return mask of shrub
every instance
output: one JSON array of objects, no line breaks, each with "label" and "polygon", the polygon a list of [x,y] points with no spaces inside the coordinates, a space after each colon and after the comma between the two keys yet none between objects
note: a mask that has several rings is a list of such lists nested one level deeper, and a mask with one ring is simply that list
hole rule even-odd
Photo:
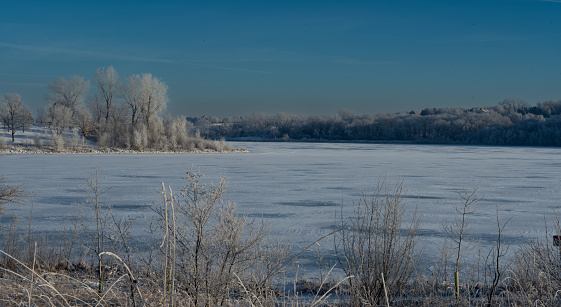
[{"label": "shrub", "polygon": [[0,215],[2,214],[4,209],[4,205],[10,203],[17,203],[21,204],[29,196],[23,189],[23,184],[17,185],[13,184],[9,182],[7,178],[3,177],[0,173]]},{"label": "shrub", "polygon": [[148,138],[146,129],[144,125],[140,125],[140,127],[136,127],[133,132],[132,145],[133,148],[137,150],[143,150],[147,148],[148,146]]},{"label": "shrub", "polygon": [[[226,184],[223,177],[217,185],[203,183],[204,173],[196,173],[189,169],[186,178],[186,184],[179,196],[173,196],[170,188],[168,198],[165,189],[163,205],[152,207],[157,216],[157,227],[152,228],[152,233],[158,237],[165,236],[167,243],[160,247],[164,257],[165,281],[177,283],[193,300],[194,306],[205,305],[217,306],[225,304],[239,284],[239,280],[251,282],[249,278],[266,259],[278,259],[282,261],[284,257],[273,258],[262,248],[265,243],[265,225],[261,223],[256,224],[245,216],[236,214],[236,206],[232,203],[223,203],[222,196],[225,192]],[[271,269],[274,265],[267,264]]]},{"label": "shrub", "polygon": [[60,151],[64,150],[64,138],[60,135],[56,134],[52,134],[53,149],[57,152],[62,152]]},{"label": "shrub", "polygon": [[513,290],[512,292],[517,301],[526,305],[535,305],[536,301],[547,305],[546,301],[557,305],[559,304],[558,292],[561,287],[561,259],[560,246],[554,246],[550,239],[550,231],[554,230],[557,235],[561,233],[561,224],[557,215],[555,218],[553,229],[549,229],[546,222],[546,234],[544,239],[538,238],[531,240],[526,244],[522,245],[514,257],[513,266],[508,278],[508,284]]},{"label": "shrub", "polygon": [[38,148],[42,148],[43,146],[43,141],[41,135],[37,133],[35,133],[33,137],[33,141],[36,147]]},{"label": "shrub", "polygon": [[[337,221],[338,226],[343,230],[336,235],[335,246],[336,254],[343,269],[347,276],[354,276],[349,279],[351,304],[355,306],[364,305],[380,305],[386,303],[386,298],[390,303],[403,293],[404,286],[410,281],[416,265],[415,260],[419,258],[415,253],[415,247],[417,242],[416,233],[419,223],[416,212],[404,231],[402,231],[402,221],[405,210],[405,206],[401,196],[403,188],[402,181],[398,181],[392,189],[388,178],[380,179],[377,187],[372,194],[363,193],[358,203],[353,204],[354,215],[348,218],[343,217],[342,209]],[[385,292],[387,288],[387,299]]]}]

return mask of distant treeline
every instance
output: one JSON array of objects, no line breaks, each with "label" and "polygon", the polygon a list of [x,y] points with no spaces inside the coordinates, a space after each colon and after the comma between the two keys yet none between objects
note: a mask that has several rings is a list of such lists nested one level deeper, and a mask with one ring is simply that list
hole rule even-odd
[{"label": "distant treeline", "polygon": [[229,139],[244,138],[263,140],[306,141],[402,141],[419,143],[500,145],[547,146],[561,146],[561,101],[548,101],[531,106],[521,99],[506,99],[495,106],[471,108],[452,107],[440,108],[427,108],[422,110],[391,114],[357,115],[348,110],[340,110],[336,116],[305,116],[282,113],[271,115],[256,113],[243,117],[230,117],[222,118],[205,116],[198,118],[187,118],[192,122],[202,135],[214,139],[225,138]]}]

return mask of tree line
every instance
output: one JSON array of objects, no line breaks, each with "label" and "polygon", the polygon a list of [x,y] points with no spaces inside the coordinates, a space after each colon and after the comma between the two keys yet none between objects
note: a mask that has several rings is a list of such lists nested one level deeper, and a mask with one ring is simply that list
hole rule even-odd
[{"label": "tree line", "polygon": [[[35,120],[36,124],[48,127],[54,143],[63,142],[62,133],[69,129],[78,129],[82,136],[91,138],[103,147],[112,147],[139,150],[153,149],[176,150],[193,150],[200,149],[223,150],[228,148],[222,143],[202,139],[195,132],[191,123],[183,116],[173,117],[164,114],[169,99],[167,95],[168,87],[164,82],[148,73],[136,74],[121,79],[113,66],[100,68],[94,73],[92,82],[76,75],[71,75],[67,78],[62,77],[48,84],[43,106],[38,109]],[[33,123],[34,119],[23,103],[19,94],[6,94],[2,100],[1,117],[6,128],[12,132],[12,141],[17,130]],[[94,91],[89,93],[92,86]]]},{"label": "tree line", "polygon": [[561,101],[547,101],[531,106],[522,99],[505,99],[494,106],[470,108],[455,107],[435,108],[426,108],[422,110],[389,114],[372,114],[356,115],[353,111],[342,109],[334,116],[305,116],[282,113],[271,115],[255,113],[242,117],[228,117],[222,118],[205,116],[198,118],[189,118],[202,135],[211,138],[247,139],[262,140],[327,141],[401,141],[416,143],[501,145],[548,146],[561,146]]},{"label": "tree line", "polygon": [[[271,115],[256,113],[241,117],[223,117],[206,116],[198,117],[172,116],[164,114],[168,101],[167,86],[164,82],[148,73],[136,74],[121,79],[113,66],[97,69],[91,83],[82,77],[74,75],[48,83],[44,106],[38,109],[35,120],[17,93],[3,95],[0,116],[5,128],[12,132],[12,141],[17,130],[27,128],[34,123],[48,127],[54,143],[61,143],[63,131],[72,128],[78,129],[81,134],[97,141],[99,146],[143,150],[147,149],[188,150],[203,149],[224,150],[224,142],[212,142],[207,139],[234,139],[316,141],[392,141],[422,143],[543,146],[561,146],[561,101],[546,101],[532,106],[521,99],[505,99],[494,106],[470,108],[457,107],[427,108],[422,110],[389,114],[370,114],[358,115],[349,110],[342,109],[334,116],[306,116],[283,113]],[[89,91],[92,83],[94,91]]]}]

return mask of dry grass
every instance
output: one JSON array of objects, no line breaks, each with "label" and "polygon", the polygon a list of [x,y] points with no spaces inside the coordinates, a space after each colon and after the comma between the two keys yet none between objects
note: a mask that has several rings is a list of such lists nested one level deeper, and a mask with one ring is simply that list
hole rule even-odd
[{"label": "dry grass", "polygon": [[[204,174],[188,169],[185,187],[177,194],[162,184],[162,201],[154,206],[154,219],[146,226],[154,237],[152,253],[135,253],[131,240],[129,219],[117,220],[110,211],[96,205],[101,201],[103,188],[95,173],[86,182],[86,188],[92,192],[91,209],[99,218],[88,221],[83,220],[87,214],[79,216],[73,225],[65,225],[57,238],[48,238],[31,231],[32,214],[22,217],[13,216],[0,229],[0,306],[7,306],[545,306],[561,305],[561,259],[559,247],[553,246],[548,238],[531,240],[521,247],[512,263],[502,261],[501,235],[506,223],[497,222],[497,242],[491,251],[470,267],[466,266],[456,295],[452,274],[456,266],[447,264],[453,250],[443,246],[442,259],[434,260],[435,276],[424,276],[425,271],[415,260],[415,231],[419,224],[418,219],[402,223],[401,182],[391,188],[383,179],[373,195],[363,197],[350,220],[339,219],[338,230],[318,239],[295,256],[289,257],[290,246],[285,242],[275,242],[268,239],[265,221],[254,221],[236,213],[234,204],[221,201],[227,185],[223,179],[216,185],[204,182]],[[299,278],[297,268],[294,280],[286,281],[282,276],[299,256],[323,240],[335,235],[341,264],[348,274],[339,277],[333,274],[334,267],[321,277]],[[15,186],[0,180],[1,204],[16,201],[24,204],[27,196],[21,186]],[[558,219],[547,232],[561,233]],[[103,216],[104,229],[96,227]],[[99,288],[101,275],[104,287]],[[95,229],[88,229],[87,225],[95,225]]]}]

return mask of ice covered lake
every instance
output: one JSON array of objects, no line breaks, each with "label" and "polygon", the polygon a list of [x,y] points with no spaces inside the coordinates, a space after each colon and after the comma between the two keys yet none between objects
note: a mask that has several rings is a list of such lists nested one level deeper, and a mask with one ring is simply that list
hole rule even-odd
[{"label": "ice covered lake", "polygon": [[[237,203],[239,213],[258,219],[265,218],[273,235],[290,239],[294,253],[333,230],[334,218],[343,201],[345,214],[351,214],[351,201],[358,201],[362,191],[374,190],[380,177],[387,176],[394,182],[402,177],[407,207],[406,222],[416,205],[422,216],[418,234],[427,259],[438,257],[446,236],[442,230],[442,223],[454,221],[454,207],[462,204],[457,191],[464,189],[470,190],[479,184],[478,196],[485,198],[472,206],[477,210],[467,231],[472,243],[466,251],[467,259],[475,257],[479,246],[486,255],[496,235],[496,204],[502,223],[511,218],[505,230],[503,239],[511,244],[509,255],[515,253],[518,245],[545,233],[544,219],[551,220],[555,211],[559,212],[561,191],[561,161],[559,148],[499,147],[375,144],[252,143],[232,142],[232,146],[249,148],[249,153],[200,154],[116,154],[0,155],[0,172],[15,183],[25,183],[26,190],[35,192],[34,227],[48,233],[57,230],[73,213],[73,204],[86,201],[87,197],[79,188],[85,185],[84,179],[97,167],[104,186],[112,188],[100,199],[102,203],[111,205],[118,214],[136,216],[152,214],[148,206],[160,200],[161,181],[178,192],[184,184],[183,178],[188,164],[205,171],[207,180],[217,182],[222,175],[227,177],[228,187],[224,199]],[[305,268],[313,269],[319,247],[325,261],[334,260],[333,239],[327,239],[300,258],[299,263]],[[25,212],[26,207],[10,206],[20,213]]]}]

